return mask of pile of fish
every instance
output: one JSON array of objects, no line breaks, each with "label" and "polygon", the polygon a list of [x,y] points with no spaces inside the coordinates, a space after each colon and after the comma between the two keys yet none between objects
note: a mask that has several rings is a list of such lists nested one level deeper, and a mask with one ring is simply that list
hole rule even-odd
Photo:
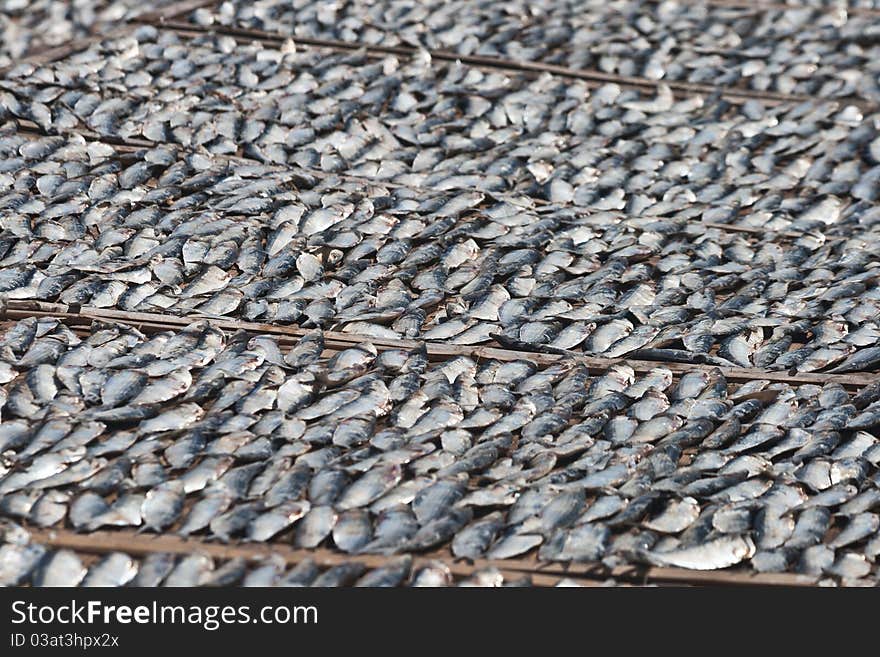
[{"label": "pile of fish", "polygon": [[847,372],[873,370],[880,362],[880,268],[871,248],[878,232],[873,225],[854,226],[869,216],[880,216],[874,206],[840,208],[840,223],[825,227],[823,220],[832,209],[827,199],[786,225],[789,232],[758,234],[705,226],[707,212],[697,205],[636,218],[609,211],[591,211],[504,194],[421,190],[235,159],[212,158],[163,146],[131,154],[78,136],[33,138],[9,131],[0,137],[0,294],[12,300],[34,300],[128,311],[213,316],[341,330],[377,340],[423,339],[462,345],[498,344],[519,349],[786,370]]},{"label": "pile of fish", "polygon": [[203,321],[180,331],[143,335],[128,326],[97,324],[83,338],[55,319],[29,319],[10,325],[1,341],[0,514],[24,523],[86,532],[104,528],[128,528],[222,541],[281,541],[301,548],[330,547],[352,554],[408,554],[448,547],[455,558],[508,559],[535,552],[542,561],[600,562],[609,567],[634,563],[711,570],[742,564],[759,571],[797,572],[851,582],[875,581],[880,542],[880,441],[871,433],[880,427],[880,384],[851,395],[838,384],[792,386],[760,380],[732,387],[716,369],[697,369],[677,378],[663,366],[637,373],[625,364],[595,376],[572,359],[539,370],[529,361],[474,360],[463,356],[429,364],[423,347],[379,351],[369,342],[322,357],[325,339],[318,330],[289,345],[264,335],[225,334]]},{"label": "pile of fish", "polygon": [[785,0],[784,4],[795,6],[830,8],[847,10],[862,11],[869,13],[874,10],[880,10],[880,2],[877,0]]},{"label": "pile of fish", "polygon": [[[199,553],[183,556],[160,552],[138,559],[121,552],[112,552],[103,557],[85,556],[67,549],[55,550],[31,541],[27,531],[19,526],[9,523],[0,539],[0,586],[12,586],[119,587],[123,586],[156,587],[230,586],[261,587],[274,586],[309,587],[440,587],[449,586],[480,587],[531,586],[531,577],[525,573],[519,578],[507,578],[496,568],[477,569],[470,577],[454,576],[446,562],[436,560],[414,567],[413,560],[409,555],[389,559],[386,565],[370,568],[357,561],[344,562],[334,566],[320,566],[309,558],[289,567],[282,559],[269,558],[261,562],[250,562],[240,558],[218,561]],[[580,586],[572,579],[560,578],[557,586]]]},{"label": "pile of fish", "polygon": [[296,49],[291,43],[276,50],[257,43],[239,43],[230,37],[185,37],[144,25],[134,36],[107,41],[61,62],[39,67],[22,65],[9,72],[0,95],[0,118],[32,121],[48,133],[80,133],[87,129],[109,139],[145,139],[159,143],[173,143],[211,156],[241,155],[262,162],[302,167],[422,188],[514,192],[567,205],[639,216],[701,203],[714,223],[738,221],[755,228],[776,228],[804,218],[823,226],[836,223],[850,203],[863,222],[873,222],[880,177],[880,117],[829,101],[767,107],[754,100],[737,107],[716,97],[678,99],[661,83],[655,96],[609,83],[595,90],[584,81],[549,75],[537,77],[434,61],[427,57],[373,59],[362,53]]},{"label": "pile of fish", "polygon": [[785,3],[794,6],[820,7],[859,11],[864,10],[869,12],[875,10],[880,10],[880,2],[877,0],[786,0]]},{"label": "pile of fish", "polygon": [[216,8],[197,9],[190,17],[193,22],[207,26],[218,25],[251,28],[294,37],[338,40],[376,46],[405,46],[518,61],[539,62],[632,77],[696,83],[826,98],[851,96],[880,101],[880,48],[877,44],[877,16],[846,12],[846,8],[820,9],[802,6],[763,8],[752,6],[733,7],[651,0],[568,0],[522,0],[500,3],[477,0],[458,0],[442,3],[415,3],[410,0],[347,1],[227,0]]},{"label": "pile of fish", "polygon": [[[105,30],[123,20],[132,18],[143,10],[144,3],[136,0],[0,0],[0,68],[15,64],[23,58],[36,54],[45,49],[63,45],[97,31]],[[170,0],[158,0],[151,3],[153,9],[169,4]]]},{"label": "pile of fish", "polygon": [[[0,165],[0,311],[100,309],[187,317],[179,330],[96,321],[92,326],[42,316],[0,323],[0,585],[522,586],[532,581],[507,575],[507,560],[593,564],[604,574],[628,565],[798,574],[824,584],[876,585],[880,579],[880,381],[855,391],[853,379],[830,375],[880,370],[880,110],[880,51],[875,0],[812,0],[804,6],[743,7],[615,0],[420,3],[233,0],[194,10],[188,18],[201,26],[260,29],[279,36],[264,43],[141,25],[50,64],[23,63],[26,54],[108,28],[144,9],[129,0],[0,0]],[[176,535],[210,543],[272,544],[333,551],[332,565],[186,556],[85,555],[44,545],[27,528],[87,533],[108,530]],[[432,59],[429,50],[559,65],[657,81],[652,93],[557,75]],[[730,367],[829,375],[821,386],[743,378]],[[407,48],[397,58],[364,50],[303,47],[303,37]],[[810,96],[807,102],[730,102],[721,88]],[[218,318],[292,326],[284,335],[220,330]],[[665,81],[713,84],[714,95],[675,96]],[[452,562],[485,560],[499,563],[462,580]],[[479,345],[556,355],[534,361]],[[435,342],[464,348],[434,362]]]}]

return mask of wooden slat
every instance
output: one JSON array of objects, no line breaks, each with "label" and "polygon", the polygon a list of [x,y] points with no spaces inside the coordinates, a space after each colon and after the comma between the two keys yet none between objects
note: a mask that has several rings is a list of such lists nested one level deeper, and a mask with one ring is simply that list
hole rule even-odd
[{"label": "wooden slat", "polygon": [[[85,127],[79,127],[74,130],[66,132],[65,134],[76,134],[88,141],[105,143],[112,146],[122,153],[129,154],[156,147],[156,143],[145,140],[101,135]],[[35,123],[26,119],[16,119],[15,122],[19,131],[27,135],[38,137],[46,136],[55,133],[48,133],[43,130]]]},{"label": "wooden slat", "polygon": [[[309,558],[322,567],[331,567],[345,563],[358,562],[371,569],[388,565],[389,557],[378,555],[349,555],[326,549],[303,550],[277,544],[228,544],[212,543],[192,538],[186,539],[169,534],[151,535],[124,530],[116,531],[100,531],[84,534],[63,530],[29,529],[33,542],[57,549],[66,549],[89,554],[103,554],[119,551],[134,557],[143,557],[160,552],[181,555],[200,553],[220,561],[239,558],[254,562],[260,562],[270,557],[281,560],[288,565],[294,565]],[[443,562],[454,576],[462,579],[472,576],[476,571],[486,567],[494,567],[509,581],[529,576],[535,586],[554,586],[563,579],[570,579],[583,586],[603,586],[603,580],[576,574],[527,572],[522,570],[506,568],[504,562],[493,562],[491,566],[478,567],[446,558]],[[416,556],[413,560],[413,570],[429,565],[436,559],[425,556]]]},{"label": "wooden slat", "polygon": [[[300,173],[323,180],[331,179],[379,186],[391,189],[405,189],[416,191],[442,193],[449,190],[439,190],[429,187],[374,179],[364,176],[330,172],[298,165],[295,169],[276,167],[277,171],[286,171],[293,175]],[[109,144],[126,153],[133,153],[157,147],[158,143],[143,139],[102,136],[89,129],[79,129],[75,132],[89,141],[95,141]],[[695,220],[693,224],[724,231],[767,237],[794,239],[804,237],[805,232],[785,231]],[[540,208],[551,204],[547,200],[513,192],[492,191],[490,195],[494,198],[507,201],[513,204]],[[16,122],[22,132],[42,136],[46,134],[34,122],[19,118]],[[214,160],[232,163],[253,161],[246,158],[232,155],[215,155]],[[632,217],[623,213],[601,211],[623,222],[628,222]],[[588,208],[582,208],[583,213],[587,215],[597,212]],[[828,236],[826,242],[847,238]]]},{"label": "wooden slat", "polygon": [[[324,180],[330,179],[376,186],[392,189],[404,189],[422,192],[445,193],[447,189],[440,190],[425,186],[373,179],[365,176],[328,172],[318,169],[297,165],[295,169],[278,166],[275,170],[288,172],[292,175],[301,174]],[[110,144],[123,153],[130,154],[157,147],[161,144],[144,139],[140,139],[102,136],[88,129],[79,129],[74,132],[87,140]],[[724,231],[764,237],[795,239],[804,237],[804,232],[777,230],[703,221],[695,219],[690,224]],[[488,194],[495,199],[504,200],[512,204],[538,209],[550,205],[551,201],[515,192],[492,191]],[[18,119],[16,123],[21,131],[36,136],[46,135],[33,121]],[[254,162],[248,158],[232,155],[213,155],[216,161],[231,163]],[[624,223],[628,222],[633,218],[623,213],[600,211]],[[826,235],[826,243],[850,238],[831,235]],[[586,207],[578,208],[585,216],[599,212]],[[561,204],[566,208],[570,204]],[[664,218],[661,214],[658,219]]]},{"label": "wooden slat", "polygon": [[[405,189],[424,192],[443,193],[450,190],[382,180],[378,180],[365,176],[328,172],[321,170],[297,165],[296,170],[279,166],[275,170],[288,172],[292,175],[302,174],[323,180],[331,179],[377,186],[392,189]],[[116,137],[101,135],[85,127],[80,127],[70,133],[80,135],[87,140],[109,144],[124,153],[130,154],[157,147],[160,143],[140,138]],[[803,237],[806,233],[794,231],[777,230],[703,221],[693,219],[691,224],[724,231],[764,237],[795,239]],[[550,205],[550,201],[516,192],[491,191],[491,197],[514,204],[538,209]],[[47,134],[37,124],[25,119],[16,119],[16,124],[23,133],[43,136]],[[242,156],[221,154],[213,156],[215,160],[229,163],[254,161]],[[602,211],[625,223],[632,218],[623,213]],[[850,238],[846,236],[827,235],[826,243]],[[580,208],[588,216],[592,211],[588,208]],[[200,33],[193,33],[189,36],[195,36]],[[571,204],[562,204],[567,207]]]},{"label": "wooden slat", "polygon": [[[677,0],[681,5],[701,7],[705,6],[736,9],[749,9],[762,12],[769,11],[787,11],[808,9],[823,13],[829,13],[841,9],[849,15],[870,16],[880,16],[880,9],[859,6],[841,7],[830,6],[820,7],[803,2],[797,3],[769,2],[762,0]],[[658,4],[666,0],[646,0],[651,3]]]},{"label": "wooden slat", "polygon": [[[539,75],[547,73],[565,78],[580,80],[595,86],[614,83],[626,88],[655,92],[660,85],[666,85],[678,97],[719,93],[726,100],[735,104],[743,104],[751,100],[759,100],[772,105],[784,103],[799,103],[815,99],[809,96],[708,85],[675,81],[657,81],[640,77],[616,75],[588,69],[577,69],[559,65],[521,60],[514,61],[496,57],[477,55],[464,55],[442,50],[426,50],[433,60],[448,62],[461,62],[475,67],[524,74]],[[256,29],[214,25],[205,27],[182,21],[168,20],[161,22],[161,27],[180,32],[189,36],[214,33],[239,39],[249,39],[277,45],[291,39],[298,44],[340,51],[358,51],[375,56],[412,56],[419,52],[418,48],[407,46],[381,46],[363,43],[280,34]],[[862,100],[856,99],[851,104],[860,104]]]},{"label": "wooden slat", "polygon": [[161,22],[180,17],[185,17],[194,10],[201,8],[220,5],[223,0],[186,0],[182,2],[174,2],[164,7],[148,12],[136,16],[134,20],[142,22]]},{"label": "wooden slat", "polygon": [[[350,555],[326,548],[298,549],[279,543],[216,543],[193,537],[183,538],[175,535],[139,533],[133,530],[99,531],[82,534],[67,530],[28,528],[32,541],[54,548],[101,554],[117,551],[140,557],[159,552],[183,555],[201,553],[218,560],[240,558],[250,561],[260,561],[272,557],[292,566],[308,558],[324,568],[344,563],[359,562],[371,569],[387,565],[389,557],[381,555]],[[454,559],[447,550],[439,550],[428,554],[414,555],[413,568],[417,569],[438,560],[444,563],[456,577],[469,577],[479,570],[494,568],[504,573],[506,579],[515,579],[524,575],[554,583],[565,577],[585,585],[596,585],[608,580],[636,583],[694,584],[712,584],[732,586],[813,586],[817,580],[813,577],[788,573],[756,573],[740,571],[695,571],[677,568],[627,566],[608,569],[598,564],[541,564],[532,559],[486,560],[463,561]]]},{"label": "wooden slat", "polygon": [[119,38],[134,31],[137,27],[136,23],[121,26],[103,33],[94,33],[58,46],[41,49],[5,67],[0,67],[0,76],[4,76],[8,72],[22,64],[30,64],[36,66],[40,66],[59,61],[78,53],[84,51],[103,40]]},{"label": "wooden slat", "polygon": [[594,564],[580,564],[540,563],[533,557],[519,560],[513,568],[551,574],[565,574],[571,576],[596,577],[602,575],[615,579],[624,579],[636,581],[671,583],[684,582],[700,585],[716,584],[721,585],[790,586],[813,586],[816,582],[816,577],[794,573],[762,573],[734,569],[725,570],[703,571],[680,568],[633,565],[620,566],[610,569]]},{"label": "wooden slat", "polygon": [[[271,170],[288,173],[292,176],[303,175],[323,180],[331,179],[391,189],[407,189],[415,192],[446,193],[450,190],[376,179],[363,176],[341,173],[334,173],[298,165],[294,168],[259,162]],[[164,145],[181,148],[180,144],[172,143],[161,143],[139,138],[115,137],[100,134],[81,126],[73,130],[63,132],[60,134],[75,134],[89,141],[111,144],[116,149],[125,153],[134,153]],[[543,199],[530,197],[523,193],[496,191],[491,191],[491,197],[524,207],[539,207],[549,205],[550,202]],[[39,137],[48,135],[35,123],[26,119],[16,119],[15,123],[23,134]],[[231,164],[238,163],[254,164],[255,160],[243,156],[223,154],[212,155],[213,161]],[[741,227],[740,231],[764,235],[777,233]],[[716,228],[725,225],[716,223]],[[800,238],[800,233],[791,234]],[[589,212],[589,208],[584,208],[585,213]],[[618,216],[625,219],[624,214]]]},{"label": "wooden slat", "polygon": [[[850,389],[860,388],[876,381],[880,375],[867,373],[838,374],[816,373],[793,374],[756,368],[729,367],[620,358],[603,358],[577,354],[565,355],[539,353],[486,346],[461,346],[435,342],[425,342],[428,354],[433,360],[443,360],[459,356],[467,356],[475,359],[528,360],[541,367],[550,365],[566,359],[572,359],[597,372],[603,372],[616,364],[627,364],[637,372],[647,372],[661,364],[677,374],[698,370],[720,371],[728,380],[745,382],[760,379],[792,384],[821,384],[836,382]],[[310,331],[298,327],[239,321],[198,315],[178,316],[123,311],[85,307],[71,308],[63,304],[29,301],[8,300],[5,309],[0,308],[0,318],[17,320],[32,316],[55,317],[72,326],[88,326],[93,320],[125,323],[150,332],[177,330],[194,322],[205,320],[222,330],[247,332],[256,335],[277,335],[283,343],[297,340]],[[380,350],[397,349],[413,349],[422,342],[414,340],[394,340],[374,338],[344,332],[324,331],[325,344],[330,348],[342,349],[368,342]]]}]

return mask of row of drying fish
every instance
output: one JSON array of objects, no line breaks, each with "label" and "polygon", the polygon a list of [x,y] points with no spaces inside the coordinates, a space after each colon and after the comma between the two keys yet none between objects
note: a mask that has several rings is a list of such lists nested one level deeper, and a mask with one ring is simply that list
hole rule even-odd
[{"label": "row of drying fish", "polygon": [[706,227],[699,221],[708,214],[698,205],[657,217],[626,218],[610,212],[589,212],[475,192],[428,192],[318,176],[244,161],[217,162],[162,146],[126,159],[109,146],[63,137],[32,139],[10,133],[0,138],[1,172],[0,293],[12,299],[32,299],[130,311],[219,316],[336,329],[376,339],[419,338],[462,345],[501,343],[509,347],[616,357],[623,356],[808,372],[873,370],[880,361],[880,303],[876,264],[871,254],[873,228],[854,225],[877,209],[848,206],[839,223],[825,228],[822,220],[833,198],[805,209],[793,224],[804,236],[754,235]]},{"label": "row of drying fish", "polygon": [[[67,549],[51,549],[30,541],[27,530],[8,522],[0,546],[0,586],[120,587],[124,586],[151,587],[242,586],[247,587],[285,586],[290,587],[438,587],[453,586],[478,587],[531,586],[530,575],[524,574],[518,578],[507,578],[495,568],[478,569],[469,577],[454,576],[446,563],[436,560],[414,567],[412,557],[406,556],[390,559],[385,565],[369,568],[358,561],[344,562],[334,566],[320,566],[309,558],[289,567],[283,560],[270,557],[261,562],[250,562],[240,558],[218,561],[199,553],[183,556],[159,552],[138,559],[121,552],[113,552],[99,558],[83,559],[82,555]],[[557,586],[579,586],[572,580],[560,577]]]},{"label": "row of drying fish", "polygon": [[549,0],[496,3],[473,0],[458,0],[442,3],[413,3],[408,0],[383,0],[367,3],[352,0],[330,3],[319,0],[292,3],[285,0],[227,0],[220,5],[196,10],[189,18],[199,25],[253,28],[286,36],[340,40],[366,45],[401,46],[530,62],[540,62],[618,75],[816,96],[821,98],[853,96],[880,101],[880,51],[874,37],[879,16],[848,14],[845,9],[730,7],[649,0],[581,0],[569,3]]},{"label": "row of drying fish", "polygon": [[861,10],[871,11],[876,10],[880,10],[880,2],[877,0],[785,0],[784,4],[796,7],[819,7],[849,10],[857,13]]},{"label": "row of drying fish", "polygon": [[874,116],[829,102],[765,107],[756,101],[737,108],[715,98],[692,97],[677,101],[663,84],[654,96],[608,84],[593,90],[584,81],[548,75],[537,78],[475,68],[456,63],[431,62],[429,57],[372,59],[360,53],[331,53],[314,49],[296,52],[211,36],[192,39],[145,25],[134,36],[109,41],[59,62],[37,68],[22,66],[11,72],[0,94],[0,114],[33,121],[48,132],[76,133],[86,128],[112,138],[143,138],[197,148],[214,155],[240,154],[265,162],[300,166],[435,189],[509,190],[598,210],[624,210],[634,216],[671,204],[681,209],[695,202],[712,206],[712,221],[723,222],[740,213],[748,226],[776,226],[830,195],[820,214],[823,223],[834,224],[849,201],[876,201],[880,176],[880,136]]},{"label": "row of drying fish", "polygon": [[[73,2],[64,0],[1,0],[0,5],[0,68],[16,64],[22,59],[49,48],[63,45],[117,25],[120,21],[129,19],[142,11],[144,3],[133,0],[77,0]],[[150,3],[153,9],[168,4],[170,0],[158,0]]]},{"label": "row of drying fish", "polygon": [[266,336],[226,335],[204,323],[147,338],[123,326],[97,325],[84,341],[53,319],[19,321],[5,335],[0,352],[3,356],[0,513],[44,527],[65,526],[81,531],[118,527],[206,536],[216,540],[283,541],[305,548],[331,546],[348,553],[408,553],[448,546],[456,557],[506,559],[536,551],[541,560],[599,562],[612,566],[635,562],[698,569],[718,569],[746,562],[759,571],[794,571],[856,580],[871,576],[880,548],[880,442],[872,433],[880,424],[880,384],[868,387],[853,398],[838,384],[795,387],[756,380],[730,391],[720,371],[697,370],[677,379],[663,366],[641,375],[621,364],[596,377],[573,361],[538,370],[529,361],[474,361],[464,356],[431,365],[422,349],[378,351],[366,344],[323,359],[320,333],[309,334],[288,350]]}]

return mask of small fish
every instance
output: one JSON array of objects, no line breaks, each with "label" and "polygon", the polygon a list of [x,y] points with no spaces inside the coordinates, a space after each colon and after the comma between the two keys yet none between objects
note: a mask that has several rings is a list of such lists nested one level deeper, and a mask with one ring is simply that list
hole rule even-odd
[{"label": "small fish", "polygon": [[320,573],[319,569],[313,560],[308,558],[301,561],[282,577],[279,581],[279,586],[298,587],[311,586]]},{"label": "small fish", "polygon": [[313,580],[309,585],[313,587],[339,587],[352,585],[358,578],[362,576],[366,568],[362,563],[345,563],[332,567]]},{"label": "small fish", "polygon": [[412,556],[405,555],[392,560],[386,565],[374,569],[361,576],[354,584],[355,587],[395,587],[399,586],[409,577],[412,567]]},{"label": "small fish", "polygon": [[361,509],[351,509],[339,515],[332,530],[333,542],[340,550],[350,553],[357,553],[369,542],[373,532],[369,513]]},{"label": "small fish", "polygon": [[880,516],[872,513],[861,513],[850,518],[848,524],[829,544],[835,548],[842,548],[850,545],[876,533],[880,525]]},{"label": "small fish", "polygon": [[469,525],[455,535],[451,545],[452,552],[457,557],[476,559],[483,558],[487,550],[504,526],[503,517],[500,512],[493,512]]},{"label": "small fish", "polygon": [[82,586],[89,587],[119,587],[124,586],[134,579],[138,572],[138,563],[128,555],[120,552],[113,552],[91,566],[82,582]]},{"label": "small fish", "polygon": [[183,509],[185,494],[184,485],[179,481],[174,480],[160,484],[147,493],[141,508],[141,514],[145,528],[160,532],[176,521]]},{"label": "small fish", "polygon": [[739,563],[752,557],[755,553],[755,545],[749,537],[745,536],[726,535],[726,536],[693,546],[665,552],[644,552],[645,558],[655,565],[677,567],[698,570],[711,570],[722,569]]},{"label": "small fish", "polygon": [[130,582],[131,586],[142,587],[155,587],[161,585],[166,576],[173,570],[176,561],[176,557],[169,553],[155,552],[148,555],[140,561],[135,576]]},{"label": "small fish", "polygon": [[38,569],[33,578],[33,582],[36,586],[45,587],[55,587],[59,586],[72,587],[80,584],[87,573],[87,569],[77,554],[71,550],[63,549],[55,552],[48,556]]},{"label": "small fish", "polygon": [[650,520],[643,521],[642,525],[648,529],[663,533],[679,533],[692,524],[700,514],[700,505],[694,498],[687,497],[680,500],[670,500],[662,512]]},{"label": "small fish", "polygon": [[214,568],[214,561],[205,555],[199,554],[192,554],[182,558],[171,570],[165,577],[163,586],[170,587],[189,587],[198,586],[207,580]]},{"label": "small fish", "polygon": [[577,525],[569,530],[557,530],[541,548],[538,554],[539,559],[543,560],[584,562],[585,563],[597,562],[603,558],[609,547],[611,533],[608,527],[601,523]]},{"label": "small fish", "polygon": [[0,545],[0,583],[4,586],[15,586],[27,581],[33,571],[41,561],[46,553],[46,548],[40,545],[34,544],[20,545],[10,542]]},{"label": "small fish", "polygon": [[331,506],[323,505],[313,505],[310,509],[297,524],[294,540],[294,545],[303,548],[315,548],[332,532],[338,519],[338,514]]},{"label": "small fish", "polygon": [[248,528],[247,539],[261,542],[268,540],[280,532],[285,530],[310,511],[310,505],[308,501],[284,503],[260,515],[252,521]]}]

